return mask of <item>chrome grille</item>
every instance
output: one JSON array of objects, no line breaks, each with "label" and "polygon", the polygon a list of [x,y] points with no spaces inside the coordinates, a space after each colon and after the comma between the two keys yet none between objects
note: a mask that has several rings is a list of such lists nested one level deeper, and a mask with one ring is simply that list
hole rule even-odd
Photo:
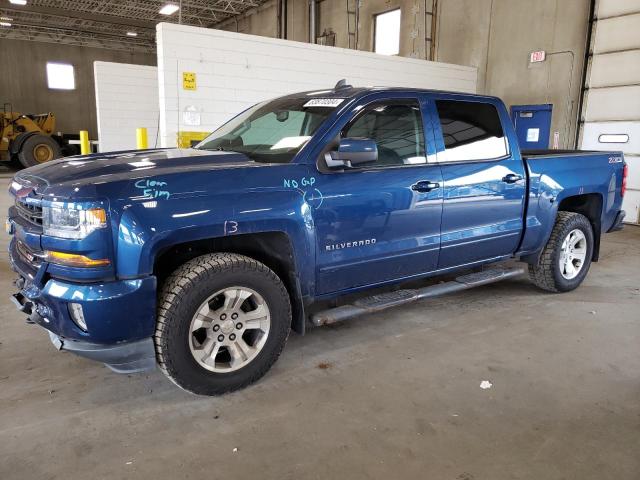
[{"label": "chrome grille", "polygon": [[16,210],[19,216],[35,226],[42,228],[43,220],[42,207],[39,205],[19,200],[21,199],[16,198],[15,204]]},{"label": "chrome grille", "polygon": [[30,249],[21,241],[17,240],[16,243],[16,249],[22,260],[34,268],[38,268],[40,266],[43,259],[43,254],[35,252]]}]

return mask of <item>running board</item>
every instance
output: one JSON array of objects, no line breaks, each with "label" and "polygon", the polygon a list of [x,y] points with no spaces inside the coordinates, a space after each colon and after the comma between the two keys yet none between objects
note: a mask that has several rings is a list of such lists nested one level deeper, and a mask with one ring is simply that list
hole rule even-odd
[{"label": "running board", "polygon": [[423,299],[435,297],[496,282],[521,275],[525,272],[525,268],[510,268],[508,269],[492,269],[460,276],[451,281],[433,285],[419,289],[406,289],[383,293],[360,299],[350,304],[333,308],[316,313],[311,316],[312,323],[316,326],[322,326],[337,323],[358,316],[378,312],[393,307],[415,302]]}]

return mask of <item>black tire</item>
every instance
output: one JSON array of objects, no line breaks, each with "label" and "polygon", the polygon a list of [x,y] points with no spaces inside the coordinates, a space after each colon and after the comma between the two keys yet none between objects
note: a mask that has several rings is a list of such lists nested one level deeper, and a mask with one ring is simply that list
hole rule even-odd
[{"label": "black tire", "polygon": [[21,164],[26,168],[50,161],[61,156],[61,149],[57,142],[49,136],[39,134],[35,134],[26,139],[22,145],[18,154],[18,158]]},{"label": "black tire", "polygon": [[[583,215],[572,212],[559,211],[557,216],[555,224],[550,237],[536,265],[529,265],[529,276],[532,282],[541,289],[551,292],[565,292],[573,290],[581,284],[586,276],[590,267],[593,251],[594,240],[593,231],[590,221]],[[563,276],[559,264],[562,246],[566,237],[575,229],[579,229],[585,235],[587,251],[585,259],[580,271],[576,277],[568,279]]]},{"label": "black tire", "polygon": [[[291,306],[288,292],[278,276],[265,265],[249,257],[228,253],[216,253],[201,256],[187,262],[171,274],[164,283],[159,294],[156,331],[154,338],[157,359],[160,369],[177,385],[187,391],[202,395],[217,395],[243,388],[261,378],[278,358],[286,342],[291,327]],[[222,373],[209,371],[198,363],[192,354],[189,346],[191,321],[197,310],[211,295],[220,290],[233,286],[250,288],[261,295],[267,304],[271,317],[271,326],[263,347],[254,359],[246,365],[235,371]]]}]

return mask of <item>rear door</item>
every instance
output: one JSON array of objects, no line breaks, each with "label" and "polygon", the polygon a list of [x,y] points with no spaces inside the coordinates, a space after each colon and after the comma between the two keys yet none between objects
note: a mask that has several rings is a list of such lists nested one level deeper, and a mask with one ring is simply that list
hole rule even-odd
[{"label": "rear door", "polygon": [[374,139],[378,147],[378,162],[338,171],[328,170],[321,157],[315,185],[322,201],[313,212],[317,243],[317,276],[316,291],[320,295],[412,276],[432,271],[437,268],[440,243],[440,221],[442,210],[442,179],[439,166],[435,162],[435,146],[431,128],[425,131],[424,104],[420,95],[366,102],[354,107],[350,121],[340,130],[339,137],[361,137]]},{"label": "rear door", "polygon": [[441,249],[438,266],[439,270],[512,254],[517,249],[523,229],[523,216],[526,187],[524,165],[517,150],[512,152],[503,128],[510,120],[504,108],[484,101],[449,96],[434,98],[433,107],[434,123],[436,127],[437,158],[442,171],[444,192],[441,232]]}]

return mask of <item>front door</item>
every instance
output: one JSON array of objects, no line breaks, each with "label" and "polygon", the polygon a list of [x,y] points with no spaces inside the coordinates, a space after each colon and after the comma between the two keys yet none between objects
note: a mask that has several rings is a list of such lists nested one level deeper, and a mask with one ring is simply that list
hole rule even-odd
[{"label": "front door", "polygon": [[318,175],[317,187],[323,198],[321,205],[314,211],[317,245],[316,291],[320,295],[412,276],[437,269],[440,240],[440,220],[442,209],[442,179],[439,166],[426,160],[435,161],[435,155],[428,155],[428,151],[435,153],[433,141],[426,143],[422,109],[418,98],[404,98],[365,104],[341,131],[341,138],[354,137],[375,139],[378,149],[378,162],[339,171],[329,171],[320,166],[323,173]]},{"label": "front door", "polygon": [[469,101],[446,98],[435,98],[433,111],[437,128],[438,158],[443,174],[444,195],[441,231],[441,249],[438,268],[443,269],[513,254],[518,247],[523,229],[523,216],[526,191],[526,179],[523,162],[518,154],[513,154],[502,126],[509,119],[501,106],[502,118],[496,105],[489,102]]}]

